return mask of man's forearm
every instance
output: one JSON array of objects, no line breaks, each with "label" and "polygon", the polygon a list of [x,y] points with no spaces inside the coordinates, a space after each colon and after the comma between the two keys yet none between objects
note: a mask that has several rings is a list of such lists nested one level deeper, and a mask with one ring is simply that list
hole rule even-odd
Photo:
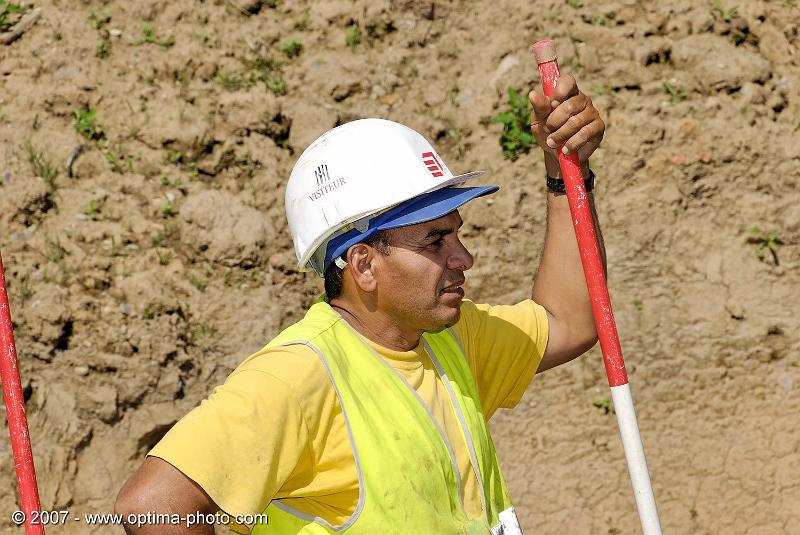
[{"label": "man's forearm", "polygon": [[[532,296],[535,301],[545,307],[555,318],[568,320],[570,328],[570,336],[578,339],[593,340],[596,336],[590,300],[581,262],[579,251],[566,195],[547,192],[547,224],[543,250],[537,275],[534,282]],[[594,206],[593,195],[589,193],[589,202],[603,265],[605,270],[605,250]],[[548,174],[560,176],[560,172],[554,168],[554,162],[550,161],[548,165]],[[588,178],[589,173],[587,165],[583,167],[584,178]]]}]

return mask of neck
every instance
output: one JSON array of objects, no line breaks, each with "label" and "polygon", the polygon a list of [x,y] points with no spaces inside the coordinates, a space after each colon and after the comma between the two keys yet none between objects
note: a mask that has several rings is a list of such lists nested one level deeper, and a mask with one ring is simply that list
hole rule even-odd
[{"label": "neck", "polygon": [[409,351],[418,346],[423,331],[415,329],[405,330],[398,326],[398,322],[383,312],[369,309],[361,303],[356,303],[341,297],[329,301],[330,306],[354,329],[364,337],[377,344],[396,351]]}]

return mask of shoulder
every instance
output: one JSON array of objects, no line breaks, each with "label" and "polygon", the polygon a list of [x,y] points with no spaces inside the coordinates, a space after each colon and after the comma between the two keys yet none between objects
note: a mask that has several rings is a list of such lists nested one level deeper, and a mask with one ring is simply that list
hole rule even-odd
[{"label": "shoulder", "polygon": [[239,381],[245,378],[252,381],[261,382],[270,382],[279,381],[291,389],[296,389],[298,385],[302,385],[311,382],[317,384],[321,382],[328,382],[328,377],[324,367],[317,354],[310,347],[300,344],[265,348],[249,356],[230,374],[228,381]]},{"label": "shoulder", "polygon": [[530,335],[540,334],[543,329],[546,333],[547,325],[547,317],[545,309],[530,298],[511,305],[478,304],[466,299],[462,302],[460,320],[453,326],[454,330],[462,339],[471,335],[476,336],[480,333],[484,334],[488,331],[521,331]]}]

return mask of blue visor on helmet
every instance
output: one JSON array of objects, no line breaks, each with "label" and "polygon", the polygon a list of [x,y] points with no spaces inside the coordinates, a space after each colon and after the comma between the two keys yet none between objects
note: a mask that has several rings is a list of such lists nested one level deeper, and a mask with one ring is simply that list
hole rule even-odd
[{"label": "blue visor on helmet", "polygon": [[323,273],[327,271],[330,264],[345,253],[351,246],[366,240],[380,230],[386,230],[431,221],[447,215],[473,199],[496,192],[500,187],[494,186],[482,186],[480,187],[447,187],[417,196],[402,203],[370,219],[366,230],[362,232],[354,228],[334,238],[328,243],[324,262]]}]

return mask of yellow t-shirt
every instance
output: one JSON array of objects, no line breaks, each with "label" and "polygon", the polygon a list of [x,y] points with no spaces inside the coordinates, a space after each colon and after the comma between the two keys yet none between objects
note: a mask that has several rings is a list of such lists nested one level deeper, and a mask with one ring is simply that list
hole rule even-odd
[{"label": "yellow t-shirt", "polygon": [[[323,518],[335,526],[342,523],[353,514],[358,498],[358,479],[344,418],[329,377],[316,353],[305,345],[296,345],[263,350],[247,358],[210,396],[178,422],[148,454],[165,460],[198,484],[223,511],[231,515],[262,513],[274,498],[302,512]],[[459,321],[453,327],[461,341],[476,382],[487,420],[499,407],[515,407],[533,377],[548,343],[548,325],[545,309],[529,299],[514,305],[491,306],[464,300]],[[462,500],[471,519],[481,515],[481,491],[470,464],[469,454],[445,388],[421,343],[412,351],[398,352],[372,343],[373,348],[418,392],[452,445],[462,481]]]}]

